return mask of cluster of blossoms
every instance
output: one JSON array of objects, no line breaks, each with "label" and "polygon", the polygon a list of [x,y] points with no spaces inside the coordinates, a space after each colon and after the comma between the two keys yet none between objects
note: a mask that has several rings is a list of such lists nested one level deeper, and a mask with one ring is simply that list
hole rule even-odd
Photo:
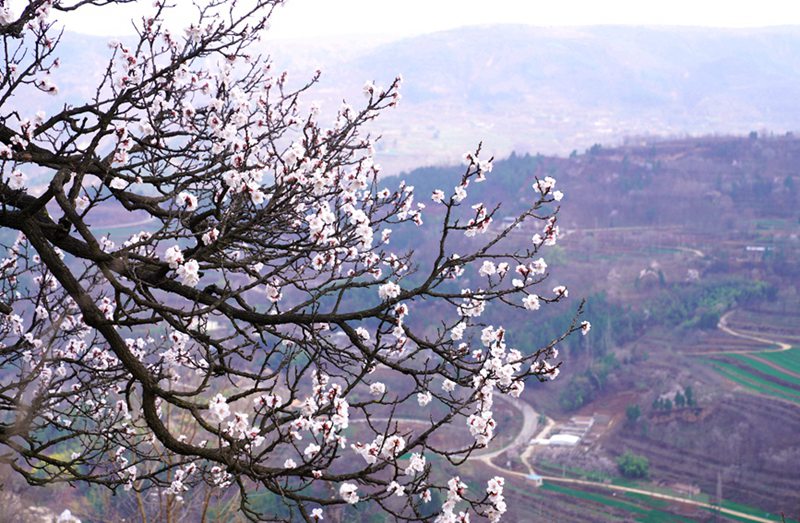
[{"label": "cluster of blossoms", "polygon": [[560,234],[560,229],[556,222],[554,217],[551,217],[547,222],[541,235],[538,233],[532,237],[532,242],[534,246],[555,246]]},{"label": "cluster of blossoms", "polygon": [[507,506],[503,494],[503,489],[505,481],[502,477],[496,476],[489,480],[486,491],[492,507],[487,513],[487,516],[492,523],[499,521],[501,517],[507,510]]},{"label": "cluster of blossoms", "polygon": [[357,493],[358,487],[357,485],[347,482],[340,484],[339,493],[343,500],[350,504],[357,504],[360,498]]},{"label": "cluster of blossoms", "polygon": [[366,461],[366,463],[372,465],[376,463],[380,457],[393,462],[402,452],[406,446],[406,441],[402,436],[396,435],[392,435],[386,438],[379,433],[371,443],[365,444],[358,442],[351,445],[352,450]]},{"label": "cluster of blossoms", "polygon": [[182,283],[190,287],[195,287],[199,282],[200,278],[198,261],[193,259],[185,260],[181,248],[176,245],[167,249],[164,255],[164,260],[168,263],[170,268],[175,269],[177,274],[181,279]]},{"label": "cluster of blossoms", "polygon": [[198,199],[194,194],[184,191],[179,193],[176,200],[178,204],[190,212],[195,211],[198,207]]},{"label": "cluster of blossoms", "polygon": [[467,489],[467,485],[457,476],[448,481],[447,488],[448,486],[447,496],[440,513],[436,518],[435,523],[467,523],[469,520],[469,512],[463,512],[455,513],[456,505],[463,497]]},{"label": "cluster of blossoms", "polygon": [[[22,233],[0,261],[0,345],[0,364],[18,373],[17,384],[0,383],[1,424],[25,418],[32,459],[55,428],[71,443],[72,461],[54,469],[53,475],[90,471],[89,480],[136,490],[154,486],[178,501],[200,482],[219,490],[244,485],[271,490],[308,518],[308,506],[376,502],[403,520],[440,490],[448,492],[437,522],[469,521],[470,512],[497,521],[506,510],[500,477],[490,480],[485,499],[468,500],[465,483],[456,476],[444,486],[431,477],[430,461],[437,454],[460,457],[490,443],[498,428],[492,409],[496,393],[519,398],[529,376],[558,375],[557,350],[524,353],[506,346],[505,328],[491,325],[496,305],[524,313],[568,297],[566,286],[554,287],[552,296],[533,289],[547,277],[547,265],[537,251],[556,242],[559,232],[555,217],[536,210],[563,197],[549,176],[533,184],[539,199],[508,226],[496,227],[493,202],[474,203],[494,165],[476,152],[465,155],[466,172],[448,194],[434,189],[429,206],[417,200],[412,184],[382,189],[373,140],[362,127],[399,99],[400,78],[384,89],[369,81],[363,89],[367,102],[360,110],[343,102],[328,128],[319,122],[319,107],[302,108],[298,99],[318,78],[298,87],[247,50],[267,22],[246,13],[238,20],[239,5],[198,6],[199,18],[177,34],[164,29],[161,11],[169,7],[158,1],[154,16],[141,20],[139,43],[113,43],[101,91],[109,98],[50,117],[7,116],[0,142],[2,209],[14,229],[30,232],[31,249]],[[23,63],[48,56],[54,39],[35,38],[39,53],[28,53],[15,64],[20,85],[58,93],[48,65]],[[462,449],[436,449],[427,438],[464,412],[471,437]],[[408,241],[407,231],[438,219],[438,250],[422,245],[391,252]],[[141,231],[127,237],[91,232],[111,213],[125,214]],[[527,221],[544,225],[532,244],[512,245],[511,231]],[[28,194],[28,177],[50,169],[53,177],[41,201]],[[41,23],[53,2],[42,2],[29,23]],[[105,477],[94,459],[115,455]],[[14,220],[17,212],[40,208],[34,219]],[[33,398],[29,404],[4,404],[2,397]],[[103,125],[75,126],[76,121],[93,121],[103,113]],[[310,520],[324,520],[322,508],[312,509]],[[53,169],[51,147],[65,165]],[[15,16],[0,7],[0,23]],[[277,2],[255,0],[266,11]],[[585,321],[573,330],[590,331]]]},{"label": "cluster of blossoms", "polygon": [[27,176],[20,171],[14,170],[9,176],[6,182],[8,186],[11,190],[19,190],[25,188],[25,183]]}]

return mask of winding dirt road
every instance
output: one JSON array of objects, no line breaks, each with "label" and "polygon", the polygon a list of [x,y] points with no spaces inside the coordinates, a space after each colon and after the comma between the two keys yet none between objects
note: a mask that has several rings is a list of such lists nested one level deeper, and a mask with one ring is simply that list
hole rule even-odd
[{"label": "winding dirt road", "polygon": [[470,459],[482,461],[492,466],[491,460],[496,457],[514,448],[522,446],[526,446],[535,434],[538,424],[538,415],[529,404],[523,401],[497,393],[494,398],[507,403],[520,412],[523,417],[523,425],[517,436],[504,446],[500,448],[471,456]]},{"label": "winding dirt road", "polygon": [[[733,330],[728,324],[728,317],[736,311],[732,310],[724,314],[719,321],[717,327],[725,333],[735,337],[756,341],[770,345],[777,345],[778,349],[766,349],[735,351],[720,351],[715,353],[743,353],[747,354],[758,353],[783,352],[792,348],[791,344],[780,341]],[[708,352],[703,354],[709,354]]]}]

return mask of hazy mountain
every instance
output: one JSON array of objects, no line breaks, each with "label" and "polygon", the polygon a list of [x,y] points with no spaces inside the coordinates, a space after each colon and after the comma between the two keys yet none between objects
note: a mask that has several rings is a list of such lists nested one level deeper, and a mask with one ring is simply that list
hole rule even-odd
[{"label": "hazy mountain", "polygon": [[631,27],[545,28],[525,26],[480,26],[442,32],[379,45],[357,57],[328,65],[327,92],[355,91],[365,79],[387,82],[401,71],[405,79],[403,104],[382,127],[386,149],[404,166],[454,159],[481,138],[498,153],[535,151],[565,153],[597,143],[615,142],[626,136],[648,134],[663,135],[743,132],[763,128],[777,132],[800,129],[800,81],[800,27],[738,30],[699,28],[635,28]]},{"label": "hazy mountain", "polygon": [[[402,104],[375,123],[383,138],[380,160],[388,173],[428,164],[452,163],[483,139],[488,149],[502,157],[513,151],[565,154],[597,143],[614,144],[629,136],[740,133],[764,129],[779,133],[800,129],[800,27],[752,29],[594,27],[560,28],[505,25],[470,27],[389,42],[380,37],[265,41],[265,50],[299,82],[310,77],[318,66],[324,70],[322,83],[308,98],[323,100],[323,109],[334,110],[343,98],[360,104],[363,81],[370,79],[385,85],[398,73],[405,75]],[[93,92],[89,78],[100,76],[110,50],[105,46],[108,39],[66,34],[63,43],[62,90],[72,101]],[[46,106],[49,100],[31,100],[22,103]]]}]

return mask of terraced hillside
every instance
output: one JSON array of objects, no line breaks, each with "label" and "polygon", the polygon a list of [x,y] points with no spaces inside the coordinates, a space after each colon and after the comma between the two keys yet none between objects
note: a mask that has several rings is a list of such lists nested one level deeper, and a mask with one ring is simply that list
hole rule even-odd
[{"label": "terraced hillside", "polygon": [[789,402],[777,401],[767,396],[734,392],[712,407],[712,411],[702,421],[693,423],[677,419],[665,424],[650,424],[647,432],[622,430],[605,443],[612,451],[619,454],[626,450],[647,456],[650,462],[650,473],[654,479],[668,483],[693,482],[708,494],[716,492],[718,474],[722,481],[723,497],[779,513],[795,514],[800,503],[800,470],[795,466],[800,460],[800,451],[796,444],[800,428],[797,406]]}]

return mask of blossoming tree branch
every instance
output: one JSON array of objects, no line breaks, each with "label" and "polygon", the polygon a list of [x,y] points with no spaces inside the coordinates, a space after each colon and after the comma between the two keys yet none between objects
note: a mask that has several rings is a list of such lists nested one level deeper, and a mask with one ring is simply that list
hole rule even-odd
[{"label": "blossoming tree branch", "polygon": [[[29,0],[18,12],[2,6],[0,25],[4,49],[0,78],[0,442],[12,467],[34,485],[85,482],[139,492],[157,490],[177,503],[196,489],[237,494],[241,513],[251,519],[280,519],[253,500],[264,491],[279,497],[291,520],[319,521],[339,504],[371,505],[401,520],[422,520],[434,513],[439,521],[464,521],[473,513],[498,520],[505,509],[502,477],[477,490],[431,469],[434,458],[457,465],[490,442],[498,429],[492,413],[495,394],[520,395],[528,378],[548,379],[558,374],[556,343],[589,324],[577,322],[545,347],[507,348],[504,328],[481,320],[488,308],[530,311],[567,298],[566,287],[546,288],[547,266],[541,252],[558,240],[556,216],[561,195],[552,178],[532,179],[528,208],[509,223],[494,219],[498,209],[469,197],[474,184],[491,182],[492,163],[477,151],[467,154],[461,182],[421,196],[406,184],[383,189],[368,123],[400,100],[400,77],[381,87],[368,81],[359,105],[342,104],[327,120],[306,98],[320,74],[295,87],[261,53],[260,38],[278,0],[200,3],[183,31],[168,30],[163,19],[170,8],[159,1],[135,25],[138,37],[110,44],[99,82],[84,101],[59,87],[59,68],[60,14],[95,4],[112,13],[116,2],[108,0]],[[392,249],[392,229],[434,227],[437,240],[426,258]],[[42,93],[63,98],[55,114],[26,114],[25,99]],[[96,227],[111,215],[116,223],[138,223],[142,230],[117,239]],[[442,320],[435,325],[414,311],[433,303]],[[435,437],[443,431],[465,434],[454,449]],[[532,238],[521,248],[506,239],[522,229]],[[402,423],[401,412],[416,414],[417,424]]]}]

